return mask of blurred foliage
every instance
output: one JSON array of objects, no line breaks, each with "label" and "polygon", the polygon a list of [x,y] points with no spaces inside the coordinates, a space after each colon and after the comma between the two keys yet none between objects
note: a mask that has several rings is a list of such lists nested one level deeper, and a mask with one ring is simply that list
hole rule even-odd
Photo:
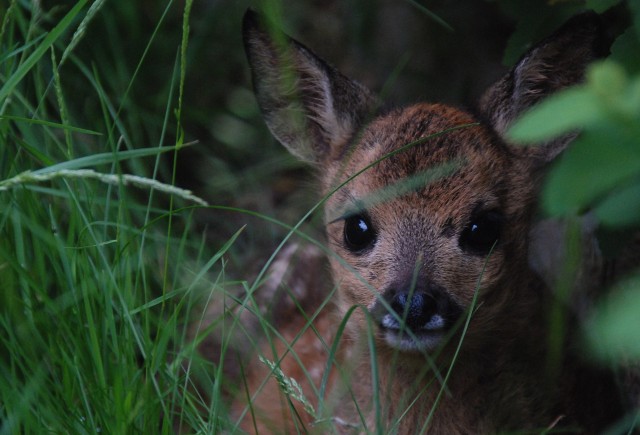
[{"label": "blurred foliage", "polygon": [[[580,132],[577,138],[554,166],[544,187],[542,201],[544,209],[551,215],[568,217],[591,212],[599,219],[605,238],[612,238],[617,232],[619,240],[615,244],[623,255],[631,255],[637,270],[637,248],[625,254],[625,245],[632,242],[640,231],[640,9],[638,2],[594,0],[587,3],[600,12],[617,5],[628,7],[632,21],[627,29],[614,41],[609,59],[594,64],[588,69],[586,82],[552,96],[526,114],[509,132],[513,140],[524,142],[542,142],[553,137]],[[636,274],[617,287],[598,309],[590,326],[590,338],[598,352],[618,360],[630,357],[640,360],[640,341],[636,338],[640,325],[640,282]],[[604,247],[611,244],[611,240],[600,240]],[[605,250],[604,255],[612,255]]]},{"label": "blurred foliage", "polygon": [[630,79],[619,63],[609,60],[592,65],[589,70],[586,83],[551,97],[521,120],[511,131],[513,140],[529,140],[539,142],[578,130],[582,133],[569,147],[549,177],[544,191],[543,206],[552,215],[568,215],[572,213],[581,213],[593,208],[604,226],[618,226],[638,225],[640,221],[640,196],[631,194],[640,187],[640,122],[640,76]]},{"label": "blurred foliage", "polygon": [[640,344],[638,344],[638,324],[640,313],[640,276],[636,276],[626,280],[617,286],[612,293],[598,308],[589,325],[589,341],[598,356],[609,361],[618,362],[640,361]]}]

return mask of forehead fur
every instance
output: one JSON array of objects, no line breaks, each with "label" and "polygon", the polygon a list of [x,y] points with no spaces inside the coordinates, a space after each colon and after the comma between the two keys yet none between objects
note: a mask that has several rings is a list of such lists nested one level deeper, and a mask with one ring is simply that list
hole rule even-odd
[{"label": "forehead fur", "polygon": [[[451,197],[452,182],[459,183],[458,190],[468,190],[464,187],[481,184],[492,191],[496,184],[502,183],[502,175],[512,161],[512,154],[508,147],[495,138],[491,130],[480,124],[469,114],[447,106],[432,104],[420,104],[391,112],[373,121],[365,130],[357,143],[351,151],[347,164],[342,168],[344,177],[350,177],[369,165],[374,165],[348,184],[347,190],[357,197],[372,193],[437,168],[452,164],[459,165],[454,175],[424,186],[422,191],[447,188]],[[401,148],[414,143],[398,153],[388,156]]]}]

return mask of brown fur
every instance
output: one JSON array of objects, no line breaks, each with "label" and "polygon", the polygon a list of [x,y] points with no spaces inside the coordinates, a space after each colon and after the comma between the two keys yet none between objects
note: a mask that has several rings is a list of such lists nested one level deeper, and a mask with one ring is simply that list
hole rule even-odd
[{"label": "brown fur", "polygon": [[[579,81],[587,64],[595,55],[597,20],[592,16],[579,17],[525,55],[512,71],[487,92],[479,117],[444,105],[423,103],[376,114],[378,102],[371,92],[347,78],[294,40],[278,46],[260,25],[254,13],[247,12],[244,34],[258,99],[270,129],[293,153],[318,167],[323,195],[329,195],[324,208],[332,279],[338,288],[334,312],[325,310],[313,322],[319,334],[306,331],[290,351],[281,343],[271,349],[283,372],[301,382],[309,399],[327,366],[327,348],[336,337],[336,325],[350,315],[334,368],[326,412],[339,432],[372,431],[415,433],[426,427],[433,433],[491,433],[508,430],[540,430],[558,425],[596,433],[618,418],[618,397],[606,372],[583,363],[575,354],[569,334],[559,356],[549,350],[549,313],[555,301],[542,280],[529,266],[529,238],[542,169],[570,142],[565,136],[535,149],[510,146],[502,134],[518,115],[547,94]],[[455,326],[446,329],[446,335],[415,342],[383,322],[398,294],[409,290],[439,297],[463,311]],[[251,403],[258,424],[246,417],[242,426],[247,431],[312,429],[324,432],[322,423],[316,422],[296,403],[291,409],[273,381]],[[489,255],[465,239],[467,231],[486,213],[499,214],[499,238]],[[351,248],[344,237],[347,217],[365,215],[376,236],[361,250]],[[282,331],[285,341],[293,341],[298,329],[309,325],[293,315]],[[249,392],[258,388],[270,371],[255,365],[248,379]],[[371,361],[374,349],[377,372],[374,382]],[[380,414],[376,414],[374,397],[379,395]],[[307,379],[301,365],[314,375]],[[463,337],[463,327],[468,318],[470,323]],[[237,405],[237,414],[247,405]]]}]

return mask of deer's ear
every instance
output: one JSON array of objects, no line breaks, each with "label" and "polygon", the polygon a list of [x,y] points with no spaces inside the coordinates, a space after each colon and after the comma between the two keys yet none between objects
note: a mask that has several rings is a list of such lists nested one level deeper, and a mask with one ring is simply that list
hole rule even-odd
[{"label": "deer's ear", "polygon": [[[498,134],[503,137],[505,132],[513,122],[525,111],[549,95],[583,80],[587,65],[595,59],[606,54],[606,46],[601,18],[591,11],[573,17],[552,35],[533,47],[521,58],[510,72],[491,87],[481,99],[480,108]],[[561,137],[542,146],[538,151],[543,160],[550,161],[564,149],[573,137]]]},{"label": "deer's ear", "polygon": [[302,160],[319,163],[330,157],[339,155],[377,105],[377,98],[362,85],[349,79],[319,58],[303,45],[281,33],[272,33],[260,23],[260,15],[250,10],[244,15],[243,32],[245,48],[252,71],[253,83],[259,106],[266,122],[273,135],[293,154]]}]

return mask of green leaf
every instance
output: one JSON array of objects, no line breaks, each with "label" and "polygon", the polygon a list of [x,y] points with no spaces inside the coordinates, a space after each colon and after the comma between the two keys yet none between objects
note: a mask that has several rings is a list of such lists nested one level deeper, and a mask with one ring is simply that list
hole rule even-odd
[{"label": "green leaf", "polygon": [[629,227],[640,222],[640,182],[617,192],[614,192],[602,201],[595,209],[595,213],[602,225],[609,227]]},{"label": "green leaf", "polygon": [[593,64],[587,71],[587,82],[552,95],[531,109],[512,125],[507,132],[507,138],[515,142],[526,143],[539,143],[565,134],[584,129],[588,130],[612,128],[614,122],[624,130],[629,128],[622,121],[631,121],[631,124],[637,125],[637,118],[640,111],[640,77],[630,80],[622,66],[615,61],[604,61]]},{"label": "green leaf", "polygon": [[622,1],[620,0],[586,0],[586,6],[591,9],[592,9],[596,12],[601,13],[609,9]]},{"label": "green leaf", "polygon": [[633,28],[635,29],[638,40],[640,40],[640,2],[636,1],[629,1],[627,4],[632,13],[633,24]]},{"label": "green leaf", "polygon": [[632,177],[640,172],[640,149],[637,145],[637,138],[632,130],[625,130],[616,125],[605,128],[586,132],[574,141],[551,172],[543,189],[543,207],[552,215],[556,215],[583,210],[595,200],[616,186]]},{"label": "green leaf", "polygon": [[614,291],[608,299],[598,307],[587,328],[587,338],[590,345],[596,355],[603,359],[612,359],[618,361],[622,358],[640,360],[640,340],[638,340],[638,332],[640,328],[640,274],[626,281]]},{"label": "green leaf", "polygon": [[615,61],[623,65],[627,72],[632,74],[640,72],[640,37],[634,28],[635,27],[630,27],[621,35],[616,39],[611,48],[611,52],[610,59]]},{"label": "green leaf", "polygon": [[579,86],[553,95],[527,112],[507,130],[507,138],[515,142],[526,143],[541,142],[598,122],[603,117],[603,112],[601,102],[597,95],[584,86]]},{"label": "green leaf", "polygon": [[624,95],[629,83],[626,73],[623,67],[616,62],[610,61],[603,61],[592,64],[586,72],[587,80],[587,89],[591,90],[596,94],[605,99],[609,99]]}]

